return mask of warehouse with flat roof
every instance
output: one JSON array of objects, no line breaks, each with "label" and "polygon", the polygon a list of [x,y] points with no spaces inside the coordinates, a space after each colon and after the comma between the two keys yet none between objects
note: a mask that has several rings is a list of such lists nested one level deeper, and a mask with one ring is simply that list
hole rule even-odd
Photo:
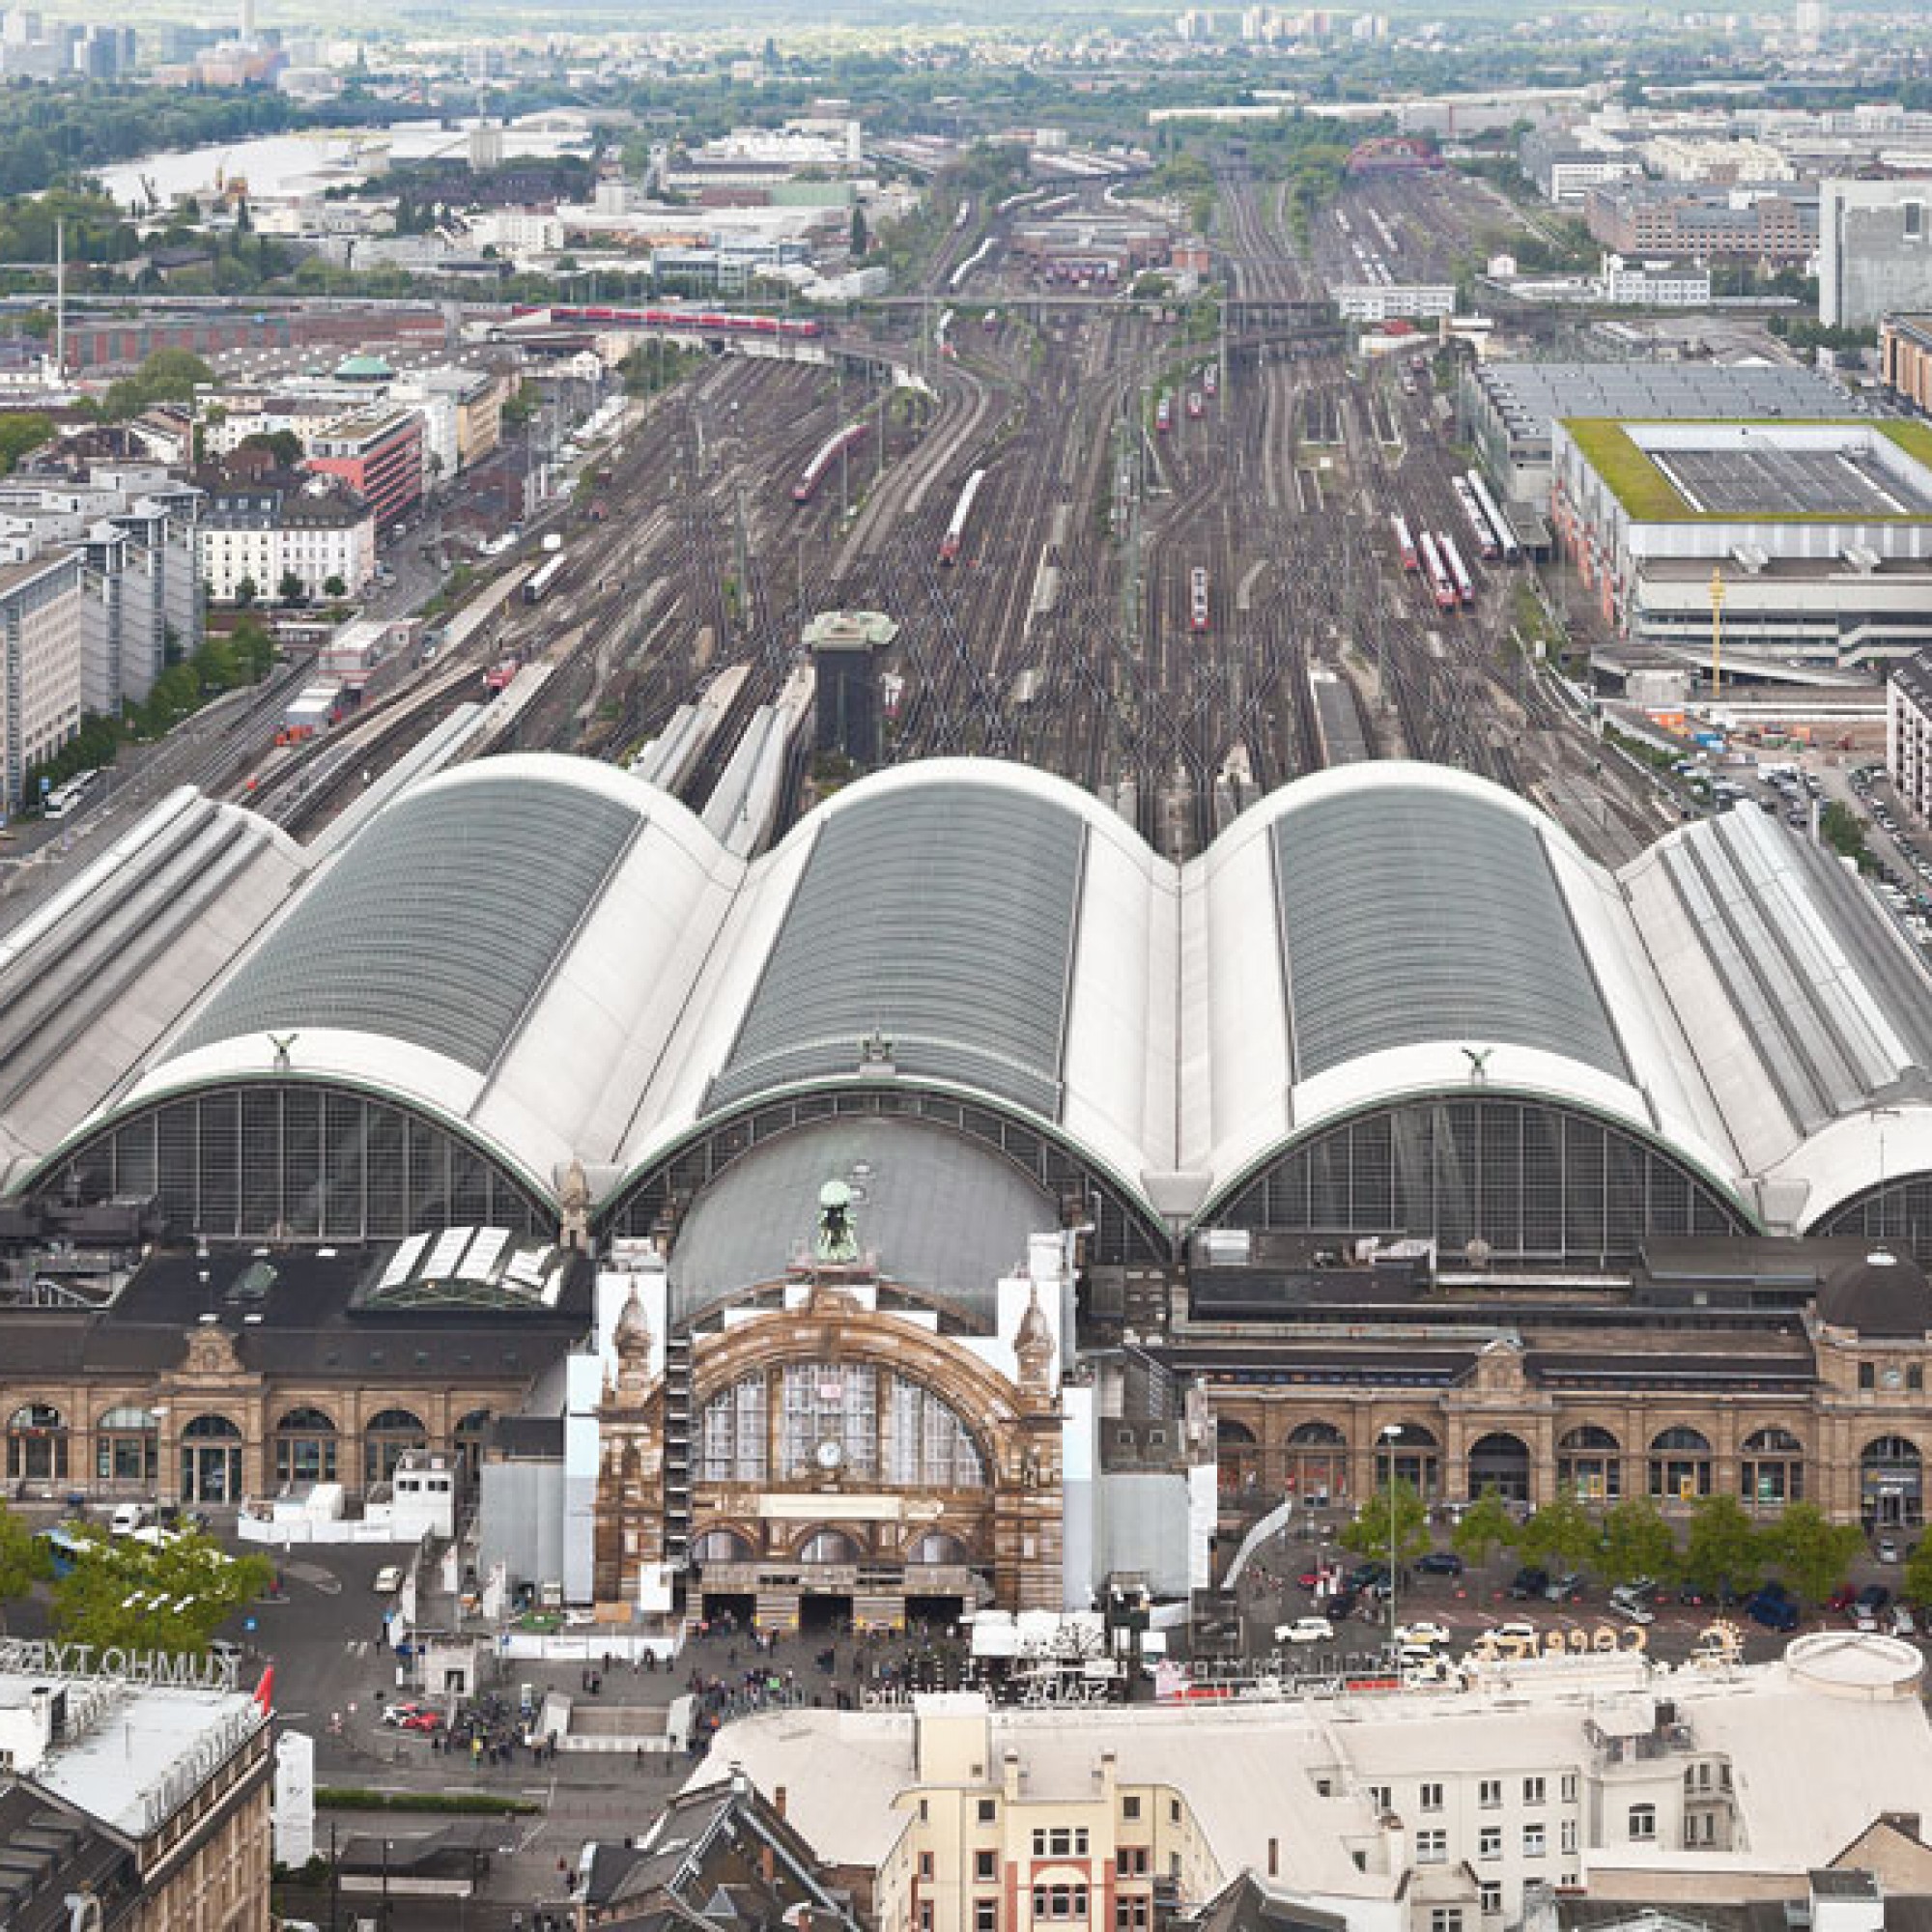
[{"label": "warehouse with flat roof", "polygon": [[1458,405],[1464,436],[1477,447],[1492,477],[1516,500],[1544,509],[1552,482],[1553,428],[1565,418],[1804,420],[1843,416],[1849,405],[1845,394],[1813,369],[1791,366],[1716,364],[1704,362],[1605,361],[1566,363],[1492,363],[1475,366],[1463,376]]}]

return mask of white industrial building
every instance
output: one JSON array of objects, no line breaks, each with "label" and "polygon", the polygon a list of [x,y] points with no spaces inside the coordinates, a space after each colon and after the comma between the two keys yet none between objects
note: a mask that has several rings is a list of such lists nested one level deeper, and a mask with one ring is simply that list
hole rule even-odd
[{"label": "white industrial building", "polygon": [[1918,424],[1864,421],[1710,423],[1570,418],[1554,428],[1551,512],[1558,537],[1615,631],[1692,664],[1713,659],[1713,575],[1722,576],[1719,648],[1726,672],[1769,676],[1871,668],[1932,645],[1932,433]]}]

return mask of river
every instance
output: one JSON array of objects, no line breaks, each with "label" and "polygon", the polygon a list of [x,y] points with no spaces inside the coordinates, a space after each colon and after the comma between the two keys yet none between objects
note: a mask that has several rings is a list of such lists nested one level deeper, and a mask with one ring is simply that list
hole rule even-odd
[{"label": "river", "polygon": [[[312,130],[156,155],[98,171],[108,193],[125,207],[141,201],[148,181],[164,204],[179,195],[213,192],[217,177],[246,180],[251,197],[267,198],[357,183],[382,172],[385,157],[403,161],[466,154],[469,122],[451,127],[418,120],[382,128]],[[512,127],[500,129],[505,158],[553,157],[567,153],[588,153],[589,135],[582,130]]]}]

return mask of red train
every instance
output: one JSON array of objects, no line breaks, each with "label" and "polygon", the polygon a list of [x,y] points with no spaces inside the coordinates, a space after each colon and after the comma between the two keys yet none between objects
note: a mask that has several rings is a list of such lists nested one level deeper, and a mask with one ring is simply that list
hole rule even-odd
[{"label": "red train", "polygon": [[803,503],[810,500],[835,462],[866,440],[869,428],[865,423],[853,423],[834,435],[822,445],[794,485],[792,493],[796,502]]}]

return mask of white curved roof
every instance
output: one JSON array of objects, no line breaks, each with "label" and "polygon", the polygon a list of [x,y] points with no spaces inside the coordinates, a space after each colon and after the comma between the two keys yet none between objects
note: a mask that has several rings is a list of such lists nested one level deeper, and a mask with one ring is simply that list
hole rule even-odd
[{"label": "white curved roof", "polygon": [[1728,1135],[1700,1080],[1685,1081],[1682,1038],[1617,883],[1535,808],[1489,782],[1444,767],[1392,761],[1345,767],[1296,782],[1254,806],[1189,870],[1189,968],[1183,1163],[1224,1189],[1284,1141],[1373,1103],[1482,1084],[1580,1106],[1668,1140],[1695,1164],[1722,1176],[1733,1170]]},{"label": "white curved roof", "polygon": [[406,789],[316,868],[265,929],[241,928],[237,962],[66,1139],[126,1108],[194,1084],[275,1073],[281,1040],[293,1070],[377,1089],[456,1123],[542,1186],[579,1158],[604,1195],[708,1123],[780,1096],[888,1077],[945,1091],[1052,1131],[1146,1205],[1192,1215],[1297,1136],[1391,1099],[1487,1087],[1580,1107],[1661,1142],[1784,1224],[1801,1225],[1877,1178],[1877,1136],[1889,1121],[1890,1173],[1932,1164],[1931,1084],[1932,978],[1858,886],[1762,814],[1740,813],[1676,834],[1617,876],[1593,863],[1542,812],[1490,783],[1438,766],[1367,763],[1302,781],[1260,803],[1186,867],[1174,867],[1078,787],[1023,766],[961,758],[895,768],[842,790],[753,865],[731,856],[684,807],[640,780],[588,760],[525,754],[481,761]]}]

